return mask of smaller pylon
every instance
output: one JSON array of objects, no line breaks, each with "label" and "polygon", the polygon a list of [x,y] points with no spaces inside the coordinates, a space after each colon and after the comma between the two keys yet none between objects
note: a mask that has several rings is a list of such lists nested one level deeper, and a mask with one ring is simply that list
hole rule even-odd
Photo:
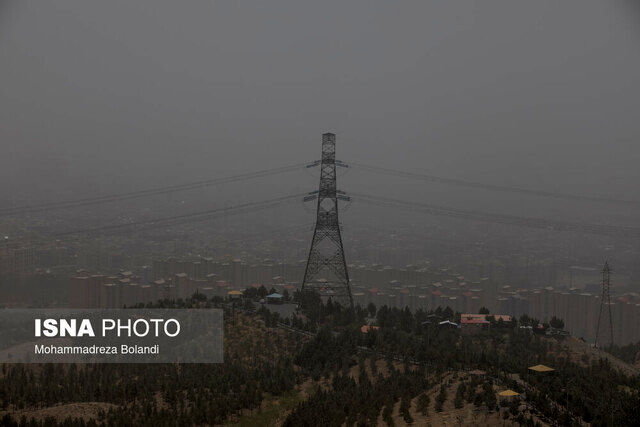
[{"label": "smaller pylon", "polygon": [[605,262],[602,272],[602,291],[600,308],[594,346],[598,348],[598,341],[602,336],[601,332],[600,334],[601,324],[605,329],[607,325],[602,323],[603,311],[608,318],[609,344],[612,346],[614,342],[613,327],[613,322],[611,310],[610,287],[610,275],[611,271],[608,262]]}]

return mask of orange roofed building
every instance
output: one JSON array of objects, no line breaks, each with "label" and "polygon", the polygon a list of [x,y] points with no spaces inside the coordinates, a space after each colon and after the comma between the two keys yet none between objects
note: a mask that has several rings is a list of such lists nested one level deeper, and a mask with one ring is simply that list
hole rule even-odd
[{"label": "orange roofed building", "polygon": [[504,322],[511,322],[512,318],[510,315],[502,315],[480,314],[461,314],[461,328],[468,330],[473,330],[484,329],[489,328],[491,322],[487,318],[492,317],[497,321],[501,320]]},{"label": "orange roofed building", "polygon": [[461,319],[474,319],[487,320],[488,317],[492,317],[497,321],[501,320],[505,322],[511,322],[512,320],[512,316],[508,315],[492,314],[461,314]]}]

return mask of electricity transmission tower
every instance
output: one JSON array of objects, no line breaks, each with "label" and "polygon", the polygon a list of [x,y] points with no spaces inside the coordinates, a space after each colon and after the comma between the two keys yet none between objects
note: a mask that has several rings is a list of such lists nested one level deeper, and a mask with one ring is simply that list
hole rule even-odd
[{"label": "electricity transmission tower", "polygon": [[608,317],[609,335],[610,333],[609,340],[610,345],[613,345],[614,338],[613,331],[613,321],[611,311],[610,286],[610,268],[607,261],[605,263],[602,272],[602,291],[600,308],[595,341],[594,346],[597,347],[599,338],[603,338],[600,332],[601,323],[605,329],[604,333],[606,337],[606,324],[602,323],[603,312],[605,313],[605,317]]},{"label": "electricity transmission tower", "polygon": [[[338,216],[338,200],[350,200],[337,187],[336,183],[335,134],[326,132],[322,137],[322,156],[320,162],[320,182],[317,194],[317,216],[316,223],[302,285],[302,291],[309,290],[316,292],[324,299],[330,298],[344,306],[353,306],[353,302],[349,282],[349,278],[344,253]],[[305,197],[305,201],[312,200],[316,195]]]}]

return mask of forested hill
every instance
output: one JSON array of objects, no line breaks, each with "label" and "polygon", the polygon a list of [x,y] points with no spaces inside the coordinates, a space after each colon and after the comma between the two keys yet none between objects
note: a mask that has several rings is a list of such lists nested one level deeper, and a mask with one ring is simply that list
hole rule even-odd
[{"label": "forested hill", "polygon": [[[240,303],[195,296],[187,300],[161,301],[159,307],[222,307],[225,311],[225,362],[221,364],[79,365],[3,365],[0,380],[0,420],[3,425],[190,425],[236,425],[343,426],[471,424],[541,425],[557,423],[561,425],[640,425],[640,378],[630,370],[621,370],[622,361],[615,362],[571,345],[570,337],[549,338],[519,327],[536,319],[524,318],[511,323],[495,322],[490,329],[468,334],[455,327],[442,326],[437,320],[460,316],[447,308],[429,312],[370,307],[345,310],[336,304],[323,304],[311,295],[304,295],[305,313],[297,312],[286,320],[255,303],[260,295],[248,290]],[[527,369],[536,364],[555,369],[547,373]],[[518,396],[501,397],[503,391],[510,390]]]}]

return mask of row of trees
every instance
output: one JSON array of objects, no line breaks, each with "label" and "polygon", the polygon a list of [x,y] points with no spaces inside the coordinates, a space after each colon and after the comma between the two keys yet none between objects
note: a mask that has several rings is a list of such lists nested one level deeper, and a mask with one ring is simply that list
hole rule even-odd
[{"label": "row of trees", "polygon": [[[375,313],[378,330],[370,330],[365,334],[360,332],[358,320],[344,326],[345,319],[358,318],[356,308],[351,315],[340,313],[341,322],[326,320],[327,327],[295,357],[296,362],[315,378],[329,374],[332,369],[343,369],[363,348],[391,359],[403,360],[437,370],[457,370],[478,369],[486,371],[490,377],[499,378],[516,391],[523,392],[542,416],[569,424],[573,415],[587,422],[599,424],[632,425],[640,422],[639,413],[631,408],[640,403],[640,379],[627,376],[614,368],[605,360],[594,361],[586,366],[563,355],[555,341],[519,328],[498,328],[479,335],[466,335],[455,329],[439,327],[432,319],[457,315],[448,308],[428,312],[421,310],[414,312],[383,306],[378,309],[367,307],[367,314]],[[484,392],[464,396],[477,404],[481,403],[491,410],[497,407],[495,395],[489,384],[483,384]],[[540,374],[530,371],[528,367],[537,364],[545,364],[556,368],[554,373]],[[514,324],[537,325],[538,320],[523,316]],[[563,327],[561,319],[553,319],[553,327]],[[436,397],[436,408],[441,407],[442,395]],[[511,373],[519,375],[523,382],[512,380]],[[457,400],[459,405],[465,391],[463,387]]]},{"label": "row of trees", "polygon": [[[224,364],[93,364],[81,365],[45,364],[35,369],[33,365],[13,364],[3,364],[0,379],[0,410],[11,411],[26,409],[33,409],[74,402],[107,402],[118,406],[101,414],[97,422],[109,425],[210,425],[224,423],[233,415],[246,410],[258,409],[266,395],[279,395],[291,391],[302,378],[295,370],[292,359],[293,353],[287,353],[288,346],[281,345],[282,352],[266,354],[251,359],[251,364],[238,359],[236,349],[225,348]],[[184,308],[205,307],[225,307],[224,301],[218,298],[208,300],[200,294],[187,299],[159,301],[155,306],[147,303],[146,307]],[[226,329],[233,331],[231,309],[226,307]],[[20,423],[20,419],[14,419],[9,415],[0,424]],[[84,425],[82,420],[65,420],[66,425]],[[33,424],[29,419],[29,425],[53,425],[51,420]],[[280,335],[274,335],[269,338],[280,342]]]},{"label": "row of trees", "polygon": [[[559,354],[553,341],[517,328],[496,328],[479,335],[466,335],[455,329],[439,327],[437,320],[460,316],[449,308],[413,311],[387,307],[345,308],[333,303],[323,304],[316,296],[297,293],[294,297],[305,305],[306,317],[282,318],[265,310],[258,312],[269,328],[276,328],[282,320],[297,328],[317,332],[312,339],[298,335],[294,346],[283,346],[283,351],[252,357],[250,363],[231,356],[226,348],[225,363],[217,365],[186,364],[116,365],[44,365],[38,370],[24,365],[3,365],[0,380],[0,408],[7,410],[44,407],[59,403],[99,401],[114,403],[117,407],[105,412],[95,421],[109,425],[138,425],[167,424],[194,425],[226,423],[234,415],[249,410],[258,410],[265,396],[284,394],[306,379],[331,379],[327,387],[319,388],[289,415],[285,425],[375,425],[380,414],[390,424],[394,406],[399,403],[400,413],[406,423],[411,423],[410,402],[416,398],[417,410],[427,414],[431,398],[425,391],[438,384],[445,371],[479,369],[488,372],[485,378],[466,381],[456,389],[453,404],[458,408],[466,402],[492,410],[498,406],[489,378],[496,378],[516,391],[526,393],[527,400],[544,416],[570,423],[570,418],[562,418],[567,402],[571,412],[584,421],[599,424],[632,425],[640,423],[640,379],[627,377],[602,359],[585,366]],[[227,328],[234,329],[232,305],[220,298],[208,299],[198,295],[184,300],[158,302],[160,307],[221,307],[226,310]],[[547,374],[533,374],[526,368],[539,363],[553,366],[557,371]],[[436,412],[450,397],[444,387],[433,398]],[[360,327],[373,317],[380,329],[362,333]],[[386,359],[388,375],[382,376],[374,360]],[[522,317],[519,324],[538,323],[535,319]],[[8,425],[21,422],[10,417],[1,421]],[[394,361],[404,361],[405,369],[395,369]],[[357,363],[357,380],[348,375]],[[68,425],[82,425],[80,420],[67,420]],[[506,374],[519,374],[520,382]],[[268,334],[276,341],[280,333]]]},{"label": "row of trees", "polygon": [[629,344],[622,346],[615,345],[607,347],[605,350],[624,361],[630,364],[640,363],[640,341],[638,342]]},{"label": "row of trees", "polygon": [[[359,364],[358,382],[347,374],[351,364],[346,365],[336,361],[330,374],[333,379],[329,390],[318,388],[309,399],[299,405],[286,419],[284,426],[316,425],[321,426],[345,425],[375,426],[381,413],[383,418],[389,425],[393,425],[392,414],[394,405],[400,400],[400,412],[407,424],[413,421],[409,408],[411,400],[432,385],[427,379],[424,369],[396,369],[392,363],[386,363],[390,375],[384,376],[377,371],[375,381],[371,381],[361,357]],[[336,338],[333,345],[340,346],[343,338]],[[321,342],[327,342],[327,336],[317,340]],[[324,361],[319,361],[322,366],[326,366]],[[307,364],[307,368],[315,368]],[[312,347],[317,348],[316,342]]]},{"label": "row of trees", "polygon": [[[185,425],[196,424],[216,424],[224,422],[229,416],[242,410],[259,407],[266,393],[277,395],[293,389],[297,379],[291,360],[283,358],[270,363],[260,361],[251,367],[228,359],[221,365],[191,364],[179,365],[171,364],[127,365],[113,364],[77,366],[73,365],[43,365],[41,372],[37,373],[31,368],[23,365],[3,365],[4,376],[0,380],[0,403],[3,410],[45,407],[60,403],[81,402],[107,402],[115,404],[118,408],[105,413],[103,421],[124,422],[149,418],[156,421],[177,419],[184,421]],[[157,396],[161,396],[162,405],[158,404]]]}]

